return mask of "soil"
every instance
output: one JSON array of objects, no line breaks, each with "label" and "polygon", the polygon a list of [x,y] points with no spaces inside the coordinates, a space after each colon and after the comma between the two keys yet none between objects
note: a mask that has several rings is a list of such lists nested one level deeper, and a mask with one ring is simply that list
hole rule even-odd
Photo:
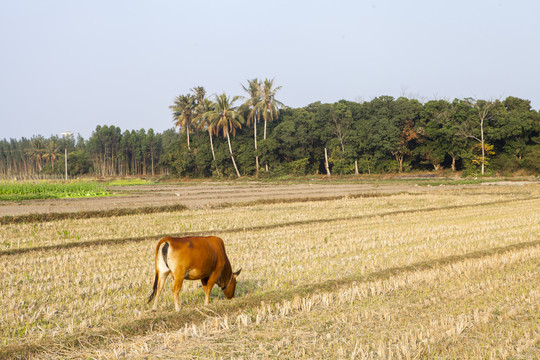
[{"label": "soil", "polygon": [[208,182],[191,185],[161,185],[119,186],[110,187],[109,191],[115,196],[91,198],[32,200],[17,202],[0,202],[0,216],[13,216],[40,213],[58,213],[87,211],[106,210],[183,204],[189,208],[201,208],[218,206],[224,204],[243,203],[261,200],[314,199],[347,196],[368,196],[406,192],[424,192],[428,189],[435,191],[438,187],[422,187],[406,184],[401,185],[357,184],[324,184],[318,183],[308,184],[272,184],[250,183],[241,184]]}]

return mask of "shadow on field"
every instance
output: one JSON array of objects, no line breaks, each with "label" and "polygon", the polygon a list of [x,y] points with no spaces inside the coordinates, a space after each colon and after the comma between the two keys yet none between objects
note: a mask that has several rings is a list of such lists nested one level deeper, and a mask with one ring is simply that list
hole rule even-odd
[{"label": "shadow on field", "polygon": [[[332,291],[357,282],[363,282],[389,278],[395,275],[407,272],[411,273],[454,263],[468,259],[478,259],[489,256],[532,247],[540,246],[540,240],[520,243],[457,255],[423,261],[399,267],[389,268],[363,275],[353,276],[298,286],[287,289],[281,289],[270,291],[258,291],[266,281],[262,280],[243,281],[239,279],[236,297],[229,301],[222,300],[213,296],[210,305],[206,306],[200,305],[183,307],[179,312],[170,311],[171,307],[155,312],[150,312],[142,318],[126,322],[115,329],[102,329],[53,338],[45,338],[38,343],[0,347],[0,359],[27,359],[45,351],[56,353],[72,348],[82,348],[95,347],[116,342],[119,337],[123,339],[147,334],[154,331],[171,331],[183,328],[188,324],[197,324],[211,317],[232,317],[244,311],[260,306],[261,302],[269,304],[304,296],[320,291]],[[215,287],[214,291],[218,291],[223,296],[219,289]]]},{"label": "shadow on field", "polygon": [[264,288],[264,286],[268,281],[263,279],[259,280],[242,280],[239,276],[237,284],[235,297],[240,298],[245,296],[251,293],[256,293],[260,290]]},{"label": "shadow on field", "polygon": [[[237,284],[235,294],[235,298],[242,298],[250,294],[256,294],[262,290],[267,282],[268,281],[263,279],[259,280],[242,280],[242,275],[238,276]],[[211,292],[211,301],[216,300],[226,300],[222,290],[216,285]],[[201,295],[204,300],[204,293],[201,285]]]},{"label": "shadow on field", "polygon": [[176,237],[189,236],[220,235],[238,232],[265,230],[288,226],[305,225],[315,223],[329,223],[342,220],[365,219],[374,218],[384,216],[391,216],[410,213],[428,212],[444,210],[486,206],[498,204],[503,204],[521,201],[528,201],[540,199],[540,197],[528,197],[524,198],[507,199],[492,201],[480,202],[475,204],[455,205],[436,207],[431,207],[420,209],[413,209],[389,211],[372,214],[364,214],[353,216],[334,217],[325,219],[313,219],[301,220],[254,226],[208,231],[192,231],[186,232],[161,234],[137,237],[133,237],[109,239],[102,239],[79,241],[61,244],[47,245],[0,250],[0,256],[11,256],[25,253],[43,251],[54,251],[80,247],[101,246],[116,245],[134,242],[140,242],[150,240],[155,241],[167,236],[178,236]]}]

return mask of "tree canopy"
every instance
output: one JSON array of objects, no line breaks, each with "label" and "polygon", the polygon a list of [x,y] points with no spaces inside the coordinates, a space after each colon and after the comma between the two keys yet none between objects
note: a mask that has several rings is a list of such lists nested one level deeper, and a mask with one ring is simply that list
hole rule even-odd
[{"label": "tree canopy", "polygon": [[[35,135],[31,138],[0,140],[0,176],[43,174],[62,174],[64,170],[64,148],[68,153],[68,171],[70,176],[93,174],[101,176],[170,174],[193,177],[228,176],[258,176],[259,162],[269,166],[266,176],[325,174],[324,153],[327,148],[331,174],[377,173],[437,170],[462,171],[466,174],[480,174],[483,166],[487,174],[495,172],[510,173],[518,171],[534,174],[540,174],[540,114],[530,106],[530,101],[510,96],[503,100],[466,99],[420,101],[403,97],[380,96],[365,102],[338,101],[332,104],[315,103],[299,108],[286,107],[274,98],[279,87],[271,80],[252,79],[243,87],[247,94],[241,106],[234,105],[240,97],[222,94],[209,99],[203,87],[194,87],[191,94],[179,95],[170,107],[174,121],[181,131],[170,129],[158,134],[152,129],[122,130],[114,125],[98,125],[88,140],[82,138]],[[265,131],[258,133],[255,127],[258,121],[265,121]]]}]

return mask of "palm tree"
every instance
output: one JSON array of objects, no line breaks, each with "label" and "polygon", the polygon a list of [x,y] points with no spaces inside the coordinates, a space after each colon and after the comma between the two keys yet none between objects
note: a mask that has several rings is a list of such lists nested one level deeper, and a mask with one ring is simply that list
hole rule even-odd
[{"label": "palm tree", "polygon": [[45,160],[49,160],[51,163],[53,173],[54,171],[54,163],[56,159],[60,156],[59,148],[58,144],[54,138],[51,138],[48,143],[48,145],[43,155],[42,156]]},{"label": "palm tree", "polygon": [[274,97],[276,93],[282,86],[274,87],[274,79],[270,80],[266,78],[263,83],[259,83],[260,100],[257,105],[262,113],[264,121],[264,140],[266,140],[266,134],[267,122],[272,120],[278,116],[278,107],[282,107],[284,105]]},{"label": "palm tree", "polygon": [[[267,136],[266,137],[267,122],[272,120],[278,116],[278,107],[283,106],[283,104],[275,98],[276,92],[281,89],[281,86],[274,87],[274,79],[270,80],[267,77],[262,84],[259,84],[259,90],[261,98],[257,106],[262,114],[264,121],[264,134],[263,139],[266,140]],[[268,171],[268,164],[265,164],[266,168],[266,171]]]},{"label": "palm tree", "polygon": [[[206,98],[206,91],[203,86],[199,86],[191,89],[192,93],[193,93],[194,105],[193,119],[192,120],[195,125],[197,129],[203,128],[207,128],[208,123],[204,117],[204,114],[209,111],[212,107],[212,102]],[[211,143],[213,154],[213,146]]]},{"label": "palm tree", "polygon": [[191,89],[193,93],[194,98],[195,102],[195,114],[196,116],[205,111],[203,111],[204,102],[206,98],[206,91],[203,86],[199,86]]},{"label": "palm tree", "polygon": [[217,134],[217,121],[209,118],[208,114],[215,109],[215,105],[212,101],[208,99],[204,99],[203,103],[201,107],[201,112],[197,115],[198,121],[198,128],[207,130],[209,134],[212,153],[214,162],[216,160],[215,153],[213,145],[213,140],[212,138],[214,134]]},{"label": "palm tree", "polygon": [[234,137],[236,133],[236,129],[239,129],[244,121],[243,118],[237,110],[239,107],[233,106],[234,102],[238,100],[240,96],[234,96],[232,99],[224,93],[216,96],[216,100],[214,109],[205,113],[205,116],[214,127],[217,134],[221,130],[225,138],[226,136],[232,161],[238,177],[240,176],[233,154],[230,138],[231,131]]},{"label": "palm tree", "polygon": [[196,104],[194,95],[189,94],[187,95],[180,95],[175,98],[174,104],[168,107],[173,111],[173,120],[178,128],[184,127],[186,131],[187,137],[187,146],[190,151],[190,128],[194,117],[194,113]]},{"label": "palm tree", "polygon": [[[216,125],[215,121],[211,121],[206,115],[210,111],[214,110],[214,103],[210,100],[206,98],[206,91],[203,86],[198,86],[191,89],[194,95],[195,103],[195,109],[193,121],[196,124],[198,129],[202,128],[207,130],[209,134],[211,149],[213,157],[214,163],[216,159],[213,143],[213,135],[217,133]],[[219,170],[216,163],[216,170],[219,175]]]},{"label": "palm tree", "polygon": [[39,135],[31,138],[31,143],[32,147],[27,150],[27,154],[34,160],[37,168],[37,172],[42,171],[42,160],[45,153],[45,140],[43,136]]},{"label": "palm tree", "polygon": [[260,88],[261,88],[259,79],[253,79],[248,81],[248,85],[246,86],[242,85],[243,89],[249,94],[249,98],[247,100],[244,104],[248,109],[249,111],[247,118],[247,123],[248,127],[253,121],[254,127],[254,142],[256,165],[256,172],[255,176],[258,177],[259,169],[259,162],[257,150],[257,123],[260,119],[260,113],[259,108],[257,105],[261,99]]}]

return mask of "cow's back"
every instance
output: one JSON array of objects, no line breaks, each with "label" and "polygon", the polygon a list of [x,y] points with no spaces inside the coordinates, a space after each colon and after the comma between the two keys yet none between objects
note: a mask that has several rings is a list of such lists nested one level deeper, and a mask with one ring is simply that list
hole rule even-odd
[{"label": "cow's back", "polygon": [[215,269],[218,264],[224,264],[226,260],[223,241],[218,237],[211,236],[207,237],[181,237],[183,238],[170,237],[166,240],[170,245],[169,255],[168,258],[177,263],[170,265],[179,266],[189,270],[190,274],[189,278],[198,278],[207,276]]}]

